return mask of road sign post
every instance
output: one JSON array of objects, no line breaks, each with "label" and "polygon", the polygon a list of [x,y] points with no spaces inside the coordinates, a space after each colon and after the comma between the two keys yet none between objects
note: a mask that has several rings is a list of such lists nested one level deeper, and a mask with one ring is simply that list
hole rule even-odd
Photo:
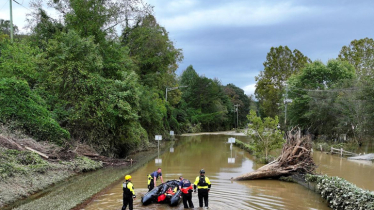
[{"label": "road sign post", "polygon": [[236,142],[235,141],[236,139],[232,137],[231,137],[229,138],[228,139],[228,143],[230,143],[231,157],[231,158],[228,158],[228,163],[235,163],[235,158],[232,158],[232,148],[232,144]]},{"label": "road sign post", "polygon": [[161,164],[162,163],[162,159],[159,158],[159,143],[162,139],[162,135],[155,135],[155,140],[158,141],[158,157],[155,161],[156,164]]}]

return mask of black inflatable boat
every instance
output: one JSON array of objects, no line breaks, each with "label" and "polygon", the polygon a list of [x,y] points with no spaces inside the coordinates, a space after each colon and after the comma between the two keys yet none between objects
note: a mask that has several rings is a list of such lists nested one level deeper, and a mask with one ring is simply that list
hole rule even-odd
[{"label": "black inflatable boat", "polygon": [[161,184],[154,188],[150,191],[145,194],[142,198],[141,201],[143,205],[147,205],[153,203],[167,203],[171,206],[175,206],[178,205],[181,200],[181,196],[182,192],[179,189],[179,181],[175,180],[170,180],[162,184]]}]

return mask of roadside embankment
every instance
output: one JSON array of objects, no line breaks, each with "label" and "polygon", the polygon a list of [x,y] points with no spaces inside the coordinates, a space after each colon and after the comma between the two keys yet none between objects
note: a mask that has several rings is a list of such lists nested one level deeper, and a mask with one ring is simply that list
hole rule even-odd
[{"label": "roadside embankment", "polygon": [[[152,159],[157,156],[157,150],[150,150],[148,151],[142,152],[132,155],[133,164],[126,161],[127,165],[123,164],[119,165],[113,164],[115,167],[110,166],[110,165],[99,170],[86,173],[82,173],[76,176],[77,172],[65,171],[48,171],[45,178],[51,178],[57,175],[59,181],[46,183],[44,189],[39,186],[39,192],[30,196],[26,199],[20,200],[3,209],[38,209],[42,210],[53,209],[70,209],[83,206],[93,198],[97,194],[103,191],[108,186],[122,178],[124,174],[131,173]],[[170,144],[175,142],[167,142],[166,147]],[[21,182],[21,180],[15,180],[16,183]],[[39,181],[43,182],[45,181],[41,180]]]},{"label": "roadside embankment", "polygon": [[[94,161],[86,157],[82,156],[66,151],[60,151],[63,156],[56,157],[56,159],[49,159],[43,158],[38,154],[30,150],[22,150],[24,143],[28,145],[26,148],[31,149],[31,147],[36,148],[41,151],[46,152],[46,148],[51,147],[48,149],[58,150],[58,148],[50,145],[43,145],[30,139],[24,140],[19,145],[16,141],[0,135],[0,206],[1,208],[16,201],[27,197],[60,181],[79,173],[95,170],[103,167],[102,162]],[[17,144],[19,148],[11,149],[10,144]]]}]

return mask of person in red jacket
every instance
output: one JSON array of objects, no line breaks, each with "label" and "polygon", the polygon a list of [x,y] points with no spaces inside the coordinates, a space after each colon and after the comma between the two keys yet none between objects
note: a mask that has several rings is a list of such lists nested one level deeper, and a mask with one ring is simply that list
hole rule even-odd
[{"label": "person in red jacket", "polygon": [[[179,183],[179,188],[182,192],[184,208],[195,208],[194,207],[192,200],[192,194],[193,188],[191,182],[189,180],[185,179],[181,176],[179,178],[180,182]],[[188,205],[187,204],[188,201]],[[189,205],[189,207],[187,206]]]}]

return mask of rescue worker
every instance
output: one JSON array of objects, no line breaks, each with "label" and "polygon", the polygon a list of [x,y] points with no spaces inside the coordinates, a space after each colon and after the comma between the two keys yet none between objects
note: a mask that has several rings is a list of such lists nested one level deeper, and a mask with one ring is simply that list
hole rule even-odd
[{"label": "rescue worker", "polygon": [[130,175],[126,175],[125,177],[125,181],[123,184],[123,205],[122,210],[126,210],[128,204],[129,208],[129,210],[133,210],[133,199],[137,198],[136,197],[134,190],[134,187],[131,181],[131,177]]},{"label": "rescue worker", "polygon": [[162,176],[161,168],[158,168],[158,170],[153,172],[150,174],[148,174],[148,188],[150,192],[154,187],[156,187],[156,180],[157,180],[159,176],[160,178],[162,183],[164,183]]},{"label": "rescue worker", "polygon": [[[191,182],[189,180],[185,179],[181,176],[179,178],[180,182],[179,183],[179,189],[182,191],[183,201],[184,208],[194,208],[194,206],[192,200],[192,194],[193,188]],[[188,206],[187,204],[188,201]]]},{"label": "rescue worker", "polygon": [[208,194],[210,190],[211,186],[211,184],[209,178],[205,176],[205,171],[206,170],[202,169],[200,171],[200,176],[197,176],[195,181],[194,184],[194,193],[196,193],[196,188],[198,188],[198,195],[199,203],[199,207],[203,207],[203,201],[204,199],[205,208],[208,208]]}]

